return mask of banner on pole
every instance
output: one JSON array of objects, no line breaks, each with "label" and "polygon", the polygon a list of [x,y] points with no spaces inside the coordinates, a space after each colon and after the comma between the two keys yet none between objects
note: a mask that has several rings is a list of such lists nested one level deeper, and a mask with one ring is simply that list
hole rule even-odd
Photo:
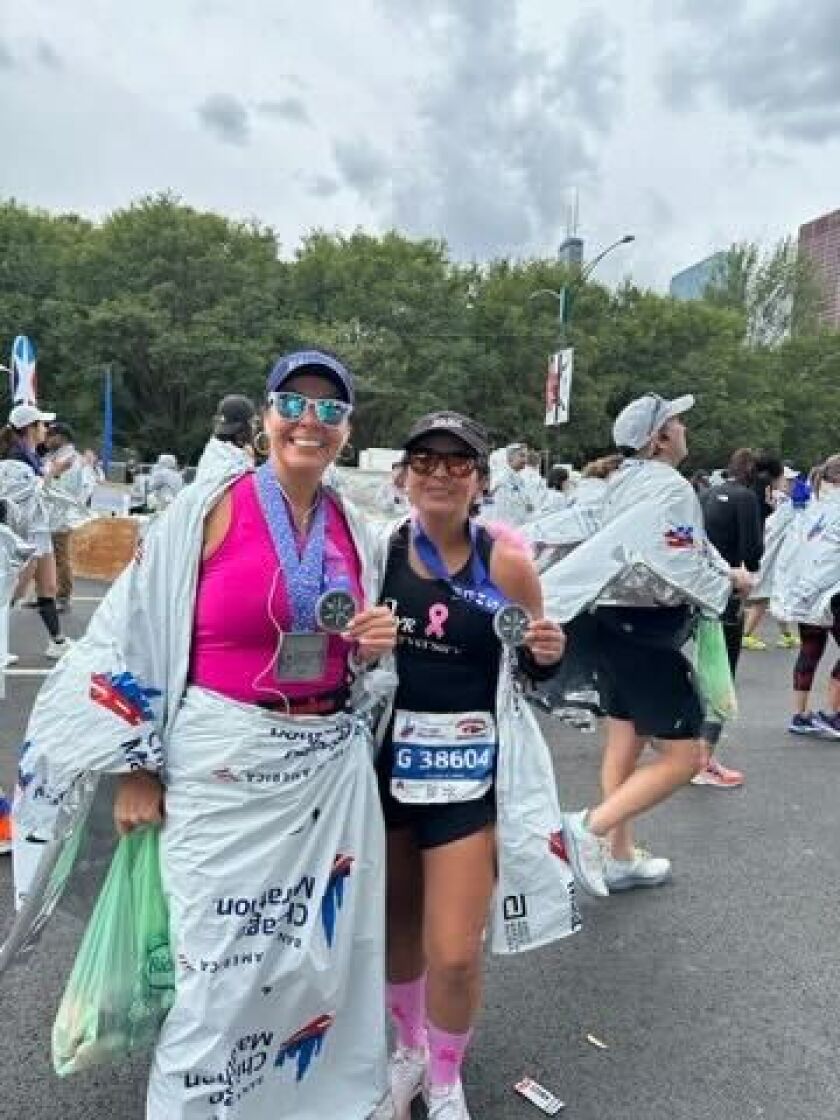
[{"label": "banner on pole", "polygon": [[20,335],[16,337],[13,342],[10,369],[10,393],[13,405],[21,403],[32,404],[37,404],[37,373],[36,369],[37,353],[35,346],[28,337]]},{"label": "banner on pole", "polygon": [[572,347],[553,353],[549,359],[545,390],[545,426],[552,426],[565,423],[569,420],[570,396],[573,371],[574,351]]}]

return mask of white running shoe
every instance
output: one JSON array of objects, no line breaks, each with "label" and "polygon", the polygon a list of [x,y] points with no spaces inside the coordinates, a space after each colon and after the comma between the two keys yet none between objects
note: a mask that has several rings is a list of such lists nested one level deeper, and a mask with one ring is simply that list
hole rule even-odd
[{"label": "white running shoe", "polygon": [[624,891],[641,887],[651,887],[658,886],[670,881],[672,874],[670,861],[663,857],[654,857],[644,849],[637,847],[631,860],[617,860],[610,858],[606,861],[605,880],[610,892]]},{"label": "white running shoe", "polygon": [[3,668],[16,664],[19,660],[19,656],[9,652],[6,656]]},{"label": "white running shoe", "polygon": [[410,1120],[412,1102],[421,1092],[426,1074],[428,1059],[428,1054],[425,1048],[414,1048],[398,1046],[392,1054],[389,1063],[389,1078],[394,1106],[395,1120]]},{"label": "white running shoe", "polygon": [[606,897],[610,894],[604,878],[605,858],[601,840],[586,827],[584,819],[587,811],[583,810],[578,812],[563,814],[561,820],[566,852],[575,878],[588,893],[600,897]]},{"label": "white running shoe", "polygon": [[427,1095],[428,1120],[471,1120],[464,1094],[462,1083],[459,1079],[453,1086],[447,1086],[429,1087]]},{"label": "white running shoe", "polygon": [[44,656],[50,660],[57,661],[61,659],[72,647],[74,643],[66,637],[60,641],[53,640],[51,639],[45,651]]}]

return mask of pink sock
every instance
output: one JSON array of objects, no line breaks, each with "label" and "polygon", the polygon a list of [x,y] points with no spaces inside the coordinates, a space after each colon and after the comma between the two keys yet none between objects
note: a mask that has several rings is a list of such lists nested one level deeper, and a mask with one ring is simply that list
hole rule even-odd
[{"label": "pink sock", "polygon": [[429,1079],[431,1087],[447,1087],[453,1085],[459,1080],[464,1056],[472,1036],[472,1030],[462,1033],[451,1033],[440,1029],[428,1022],[427,1027],[430,1057],[429,1070]]},{"label": "pink sock", "polygon": [[415,1049],[426,1046],[425,1016],[426,978],[425,973],[413,981],[387,984],[387,1005],[395,1025],[399,1045]]}]

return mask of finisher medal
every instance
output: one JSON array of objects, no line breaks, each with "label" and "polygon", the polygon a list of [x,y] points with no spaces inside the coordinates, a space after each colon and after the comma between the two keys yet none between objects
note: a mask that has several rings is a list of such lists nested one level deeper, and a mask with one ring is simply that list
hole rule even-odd
[{"label": "finisher medal", "polygon": [[334,589],[326,592],[320,596],[316,605],[316,621],[321,630],[330,634],[341,634],[347,629],[356,613],[356,604],[354,598],[349,592],[339,589]]},{"label": "finisher medal", "polygon": [[493,618],[493,631],[504,646],[517,647],[523,644],[525,635],[532,621],[532,615],[524,608],[515,604],[509,604],[498,609]]}]

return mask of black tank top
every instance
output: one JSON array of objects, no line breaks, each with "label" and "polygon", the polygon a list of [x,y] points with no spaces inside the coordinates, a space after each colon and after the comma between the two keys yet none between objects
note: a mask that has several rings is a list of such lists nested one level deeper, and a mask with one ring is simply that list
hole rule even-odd
[{"label": "black tank top", "polygon": [[[420,577],[410,566],[408,550],[409,527],[405,524],[392,541],[381,598],[396,614],[399,620],[396,662],[399,681],[395,701],[396,707],[421,712],[494,711],[501,645],[492,628],[492,615],[458,599],[444,581]],[[480,557],[488,568],[492,542],[485,530],[479,529],[476,545]],[[471,557],[462,570],[452,577],[454,583],[469,586]]]}]

